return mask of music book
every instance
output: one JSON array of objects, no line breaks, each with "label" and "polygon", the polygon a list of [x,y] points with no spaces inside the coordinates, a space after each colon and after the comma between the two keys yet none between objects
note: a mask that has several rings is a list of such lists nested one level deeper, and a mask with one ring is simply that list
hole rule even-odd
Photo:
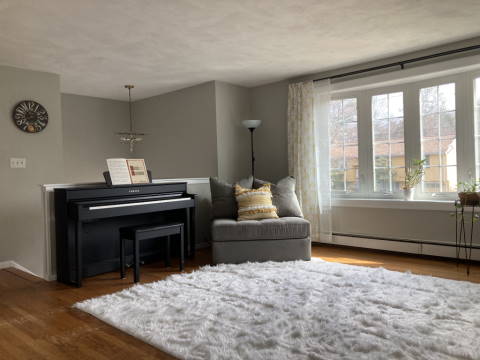
[{"label": "music book", "polygon": [[150,181],[146,167],[144,159],[133,159],[115,158],[107,159],[107,164],[111,180],[112,185],[118,185],[141,184],[150,183]]}]

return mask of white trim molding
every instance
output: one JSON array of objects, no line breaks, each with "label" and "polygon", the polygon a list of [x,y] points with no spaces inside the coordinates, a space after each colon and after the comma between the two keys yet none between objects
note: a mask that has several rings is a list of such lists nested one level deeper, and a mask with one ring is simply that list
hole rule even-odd
[{"label": "white trim molding", "polygon": [[[424,244],[420,239],[418,242],[400,241],[394,241],[386,239],[337,235],[333,235],[331,244],[342,245],[347,246],[390,251],[404,253],[451,258],[456,258],[456,251],[455,244],[445,243],[445,245],[437,244],[430,244],[426,240]],[[472,260],[480,261],[480,249],[472,249]]]},{"label": "white trim molding", "polygon": [[187,182],[188,185],[201,184],[208,184],[209,182],[209,178],[178,178],[176,179],[154,179],[153,178],[152,183],[160,183],[179,182]]},{"label": "white trim molding", "polygon": [[38,275],[32,272],[26,268],[22,266],[14,261],[10,260],[11,261],[6,261],[0,262],[0,269],[13,268],[14,268],[23,272],[27,273],[36,277],[40,277]]}]

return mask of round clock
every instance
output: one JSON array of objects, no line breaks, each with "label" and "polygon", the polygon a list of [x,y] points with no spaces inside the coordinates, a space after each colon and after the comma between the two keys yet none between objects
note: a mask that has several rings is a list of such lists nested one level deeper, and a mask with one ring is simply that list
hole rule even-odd
[{"label": "round clock", "polygon": [[48,114],[45,108],[40,104],[34,101],[28,100],[20,102],[16,105],[13,111],[13,120],[18,128],[28,133],[36,133],[41,131],[47,126],[48,122]]}]

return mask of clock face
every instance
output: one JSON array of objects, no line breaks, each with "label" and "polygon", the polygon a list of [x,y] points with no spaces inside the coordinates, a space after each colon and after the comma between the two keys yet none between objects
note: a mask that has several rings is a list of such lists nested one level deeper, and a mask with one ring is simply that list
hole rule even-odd
[{"label": "clock face", "polygon": [[41,131],[47,126],[48,122],[48,114],[45,108],[40,104],[34,101],[26,100],[28,101],[23,101],[16,105],[13,112],[13,119],[17,127],[23,131],[30,133],[36,133]]}]

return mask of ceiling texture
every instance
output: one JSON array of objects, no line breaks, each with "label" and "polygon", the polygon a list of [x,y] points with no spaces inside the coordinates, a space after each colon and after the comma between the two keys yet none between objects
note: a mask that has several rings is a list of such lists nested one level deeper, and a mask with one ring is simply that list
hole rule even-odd
[{"label": "ceiling texture", "polygon": [[218,80],[250,87],[301,75],[383,58],[480,35],[480,1],[475,0],[195,0],[0,0],[0,64],[61,74],[61,92],[124,100],[128,94],[122,86],[128,82],[136,85],[134,96],[137,100],[211,80]]}]

